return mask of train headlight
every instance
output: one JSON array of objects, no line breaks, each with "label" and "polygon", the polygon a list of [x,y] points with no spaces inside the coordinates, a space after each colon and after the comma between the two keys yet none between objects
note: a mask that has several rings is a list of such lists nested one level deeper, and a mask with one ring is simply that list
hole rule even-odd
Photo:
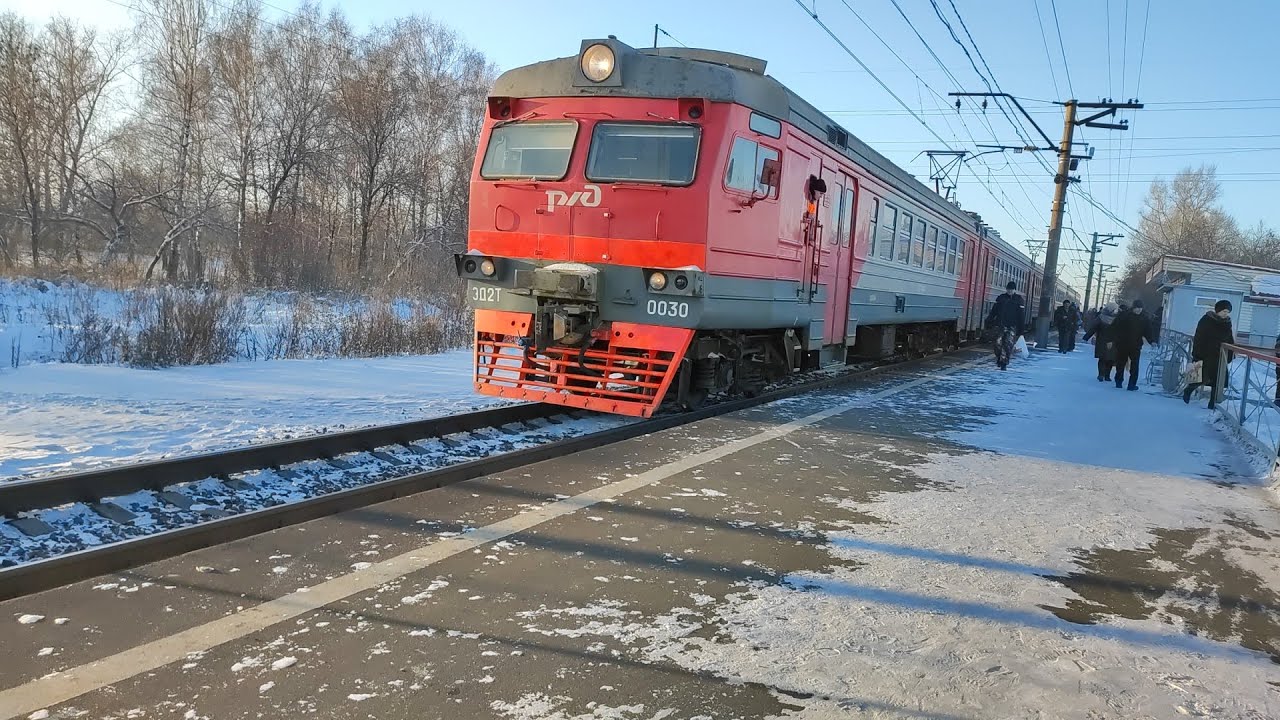
[{"label": "train headlight", "polygon": [[487,258],[480,262],[479,268],[481,273],[486,276],[493,276],[496,271],[495,263],[490,259]]},{"label": "train headlight", "polygon": [[674,285],[676,289],[681,290],[685,290],[688,286],[688,280],[687,276],[683,275],[677,275],[674,281]]},{"label": "train headlight", "polygon": [[613,50],[605,44],[596,44],[590,46],[582,53],[581,68],[584,75],[593,82],[602,82],[608,79],[614,72],[616,61]]},{"label": "train headlight", "polygon": [[655,291],[661,291],[667,286],[667,279],[665,274],[661,272],[653,272],[648,279],[648,284],[651,289]]}]

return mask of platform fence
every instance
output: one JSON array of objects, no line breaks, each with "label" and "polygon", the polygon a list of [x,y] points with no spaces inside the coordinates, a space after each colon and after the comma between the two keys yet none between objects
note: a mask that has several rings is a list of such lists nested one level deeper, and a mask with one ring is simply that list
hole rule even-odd
[{"label": "platform fence", "polygon": [[1191,361],[1191,352],[1192,336],[1166,328],[1161,332],[1159,345],[1150,349],[1154,356],[1146,365],[1146,385],[1159,386],[1167,393],[1180,392],[1184,385],[1185,370]]},{"label": "platform fence", "polygon": [[1221,349],[1217,387],[1221,388],[1221,398],[1217,404],[1217,412],[1237,430],[1243,439],[1262,455],[1270,459],[1272,480],[1280,479],[1280,361],[1274,350],[1224,344]]}]

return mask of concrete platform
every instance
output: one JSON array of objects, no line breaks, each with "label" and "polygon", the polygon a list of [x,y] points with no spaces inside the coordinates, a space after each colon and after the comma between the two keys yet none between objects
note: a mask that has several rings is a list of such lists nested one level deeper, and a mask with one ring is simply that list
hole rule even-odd
[{"label": "concrete platform", "polygon": [[1280,511],[1206,410],[1151,392],[1128,393],[1094,381],[1091,356],[1038,353],[1000,374],[985,353],[935,360],[843,392],[816,394],[280,531],[0,605],[0,717],[633,719],[802,717],[1015,718],[1040,717],[1280,718]]}]

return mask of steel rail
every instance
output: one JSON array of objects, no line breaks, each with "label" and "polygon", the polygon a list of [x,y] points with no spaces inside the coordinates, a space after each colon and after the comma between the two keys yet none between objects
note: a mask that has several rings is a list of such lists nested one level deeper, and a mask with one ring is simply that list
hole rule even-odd
[{"label": "steel rail", "polygon": [[160,490],[171,485],[255,470],[273,468],[309,460],[328,459],[347,453],[372,450],[381,447],[565,414],[571,409],[539,404],[517,404],[454,415],[312,436],[215,452],[38,478],[0,483],[0,517],[12,517],[26,511],[56,507],[75,502],[91,502],[144,490]]},{"label": "steel rail", "polygon": [[[219,545],[295,524],[567,455],[603,446],[809,392],[848,384],[887,372],[907,369],[929,360],[950,355],[957,351],[935,354],[821,378],[765,392],[754,397],[729,400],[688,412],[667,414],[605,430],[431,470],[392,478],[303,500],[256,510],[0,569],[0,601],[24,596],[208,547]],[[505,412],[522,419],[567,414],[570,409],[545,405],[518,405],[459,416],[457,427],[486,427],[479,418]],[[358,450],[367,447],[358,437],[362,431],[351,431],[340,446]],[[333,455],[334,448],[322,442],[335,436],[319,436],[302,440]],[[267,452],[268,445],[244,450],[266,452],[257,457],[287,457]],[[406,423],[400,433],[399,437],[408,437],[417,423]],[[109,472],[124,473],[130,468],[120,468]],[[210,458],[230,454],[219,453],[200,458]],[[392,428],[376,428],[391,434]],[[276,445],[290,447],[294,441]],[[225,466],[243,468],[243,463]],[[518,421],[510,418],[500,425]],[[165,484],[174,483],[170,475]]]}]

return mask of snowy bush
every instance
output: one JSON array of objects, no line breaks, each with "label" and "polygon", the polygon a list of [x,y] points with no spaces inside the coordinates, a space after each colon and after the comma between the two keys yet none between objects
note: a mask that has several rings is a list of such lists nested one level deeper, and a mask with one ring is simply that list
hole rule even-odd
[{"label": "snowy bush", "polygon": [[135,303],[130,306],[130,325],[137,328],[136,335],[123,341],[122,359],[130,365],[149,368],[220,363],[236,358],[239,339],[245,330],[245,311],[242,298],[230,296],[219,291],[189,291],[164,288],[153,293],[135,293]]},{"label": "snowy bush", "polygon": [[66,278],[53,281],[28,279],[0,280],[0,351],[7,347],[13,367],[32,362],[124,363],[145,368],[230,361],[429,354],[471,343],[471,311],[447,290],[432,298],[379,297],[264,291],[242,295],[225,291],[171,287],[110,290]]}]

